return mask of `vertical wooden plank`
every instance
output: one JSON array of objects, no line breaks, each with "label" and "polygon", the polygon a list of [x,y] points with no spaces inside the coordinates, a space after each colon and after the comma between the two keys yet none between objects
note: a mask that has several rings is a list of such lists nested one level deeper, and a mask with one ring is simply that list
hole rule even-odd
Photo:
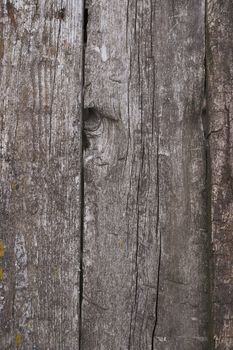
[{"label": "vertical wooden plank", "polygon": [[79,207],[80,157],[80,139],[79,134],[80,110],[78,99],[81,89],[82,53],[82,1],[65,0],[33,1],[22,0],[16,1],[2,0],[0,4],[1,10],[0,24],[1,28],[0,48],[1,114],[0,160],[1,164],[0,191],[1,195],[0,220],[0,320],[1,326],[0,349],[78,349],[79,325],[79,255],[80,227]]},{"label": "vertical wooden plank", "polygon": [[208,85],[208,110],[209,124],[208,137],[210,152],[211,192],[211,223],[213,254],[213,264],[214,268],[213,275],[213,334],[215,345],[212,347],[219,350],[229,350],[233,348],[233,254],[233,241],[232,237],[233,223],[233,197],[232,178],[233,174],[232,165],[233,155],[232,151],[233,137],[232,127],[233,105],[232,99],[233,81],[232,61],[233,53],[233,24],[232,20],[233,16],[233,5],[231,1],[219,1],[207,0],[207,40],[208,44],[207,49]]},{"label": "vertical wooden plank", "polygon": [[205,21],[205,5],[203,0],[183,1],[102,0],[89,2],[85,74],[85,126],[86,148],[84,155],[85,182],[84,259],[82,348],[86,350],[145,349],[166,349],[187,350],[207,349],[207,280],[206,243],[207,237],[205,197],[205,144],[201,118],[204,91]]}]

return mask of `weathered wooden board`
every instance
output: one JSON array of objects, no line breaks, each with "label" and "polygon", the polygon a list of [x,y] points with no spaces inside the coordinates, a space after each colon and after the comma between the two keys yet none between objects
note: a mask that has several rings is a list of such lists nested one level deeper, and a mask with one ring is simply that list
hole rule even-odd
[{"label": "weathered wooden board", "polygon": [[233,108],[233,100],[232,96],[233,86],[233,14],[233,1],[207,0],[207,17],[207,42],[208,92],[208,114],[209,124],[208,137],[210,153],[210,166],[211,194],[210,198],[211,210],[211,223],[213,254],[213,280],[212,299],[213,305],[212,309],[213,327],[214,349],[223,350],[228,350],[233,349],[233,235],[233,189],[232,185],[233,173],[233,154],[232,150],[233,138],[232,126]]},{"label": "weathered wooden board", "polygon": [[86,350],[147,349],[192,350],[207,349],[207,262],[206,257],[207,237],[205,187],[205,143],[201,119],[204,91],[205,23],[205,0],[181,1],[109,0],[89,1],[85,69],[85,125],[86,149],[84,155],[85,179],[84,256],[84,270],[82,316],[82,348]]},{"label": "weathered wooden board", "polygon": [[1,327],[0,340],[0,349],[78,349],[79,329],[79,286],[80,198],[79,194],[80,172],[80,110],[78,99],[81,89],[82,63],[82,0],[7,1],[0,2],[0,77],[1,81],[0,100],[1,145],[0,162],[1,169],[0,182],[1,203],[0,212],[0,320]]}]

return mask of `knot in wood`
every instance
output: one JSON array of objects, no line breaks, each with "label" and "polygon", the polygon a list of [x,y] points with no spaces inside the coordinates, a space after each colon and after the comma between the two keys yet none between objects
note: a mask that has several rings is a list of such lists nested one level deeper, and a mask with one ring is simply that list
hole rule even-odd
[{"label": "knot in wood", "polygon": [[102,122],[101,119],[100,114],[93,108],[88,108],[84,110],[84,129],[85,131],[90,137],[96,133],[100,127]]}]

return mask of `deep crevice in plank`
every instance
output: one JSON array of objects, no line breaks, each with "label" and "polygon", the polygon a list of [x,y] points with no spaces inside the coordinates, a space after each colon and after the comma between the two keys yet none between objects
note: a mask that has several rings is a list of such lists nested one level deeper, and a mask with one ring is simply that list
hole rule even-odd
[{"label": "deep crevice in plank", "polygon": [[211,254],[211,212],[211,167],[209,147],[209,138],[210,134],[208,132],[208,117],[207,95],[206,62],[206,57],[205,59],[205,84],[203,101],[202,116],[201,114],[202,119],[205,147],[205,188],[206,196],[205,200],[207,213],[206,216],[207,223],[206,221],[207,233],[208,237],[207,238],[207,249],[208,269],[207,273],[208,281],[208,332],[209,346],[212,350],[211,342],[212,343],[212,286],[212,270],[211,263],[212,259]]},{"label": "deep crevice in plank", "polygon": [[152,333],[151,346],[151,350],[155,350],[154,345],[155,335],[158,323],[159,302],[160,282],[161,265],[162,253],[162,241],[161,232],[159,228],[160,208],[160,167],[159,160],[160,162],[159,155],[160,150],[159,141],[160,133],[160,129],[158,126],[157,143],[157,194],[157,210],[156,231],[156,235],[159,245],[158,249],[159,249],[158,263],[157,274],[156,299],[155,312],[155,316],[154,327]]},{"label": "deep crevice in plank", "polygon": [[89,12],[88,11],[88,7],[87,9],[86,4],[85,2],[84,13],[84,33],[83,42],[86,46],[87,40],[87,32],[88,16]]},{"label": "deep crevice in plank", "polygon": [[81,167],[80,176],[80,263],[79,267],[80,271],[80,275],[79,286],[80,284],[79,293],[80,291],[79,298],[79,350],[81,350],[82,346],[82,313],[83,291],[83,257],[84,235],[84,204],[85,200],[84,195],[85,197],[84,190],[84,152],[86,145],[86,140],[84,130],[84,120],[85,116],[84,103],[84,96],[85,74],[85,51],[87,39],[87,31],[88,13],[88,9],[86,6],[86,0],[83,0],[82,5],[82,17],[83,21],[82,30],[82,59],[81,86],[82,84],[81,91],[81,108],[80,131],[80,146],[81,150],[80,155],[80,169]]},{"label": "deep crevice in plank", "polygon": [[[139,174],[138,178],[137,193],[137,215],[136,236],[136,240],[135,261],[135,287],[134,304],[131,309],[130,329],[129,333],[129,337],[128,350],[132,349],[131,348],[132,325],[133,321],[133,315],[135,312],[135,324],[136,322],[136,317],[138,306],[138,284],[139,274],[138,263],[139,243],[139,232],[140,224],[139,226],[140,219],[139,206],[139,202],[141,186],[142,172],[143,172],[144,162],[145,153],[144,144],[142,144],[142,154],[141,165]],[[134,338],[135,325],[134,326],[133,332],[133,336]]]},{"label": "deep crevice in plank", "polygon": [[[50,107],[49,124],[49,155],[51,154],[52,134],[52,120],[53,108],[55,88],[57,73],[58,53],[59,55],[60,43],[61,31],[62,21],[64,20],[65,12],[65,8],[63,7],[58,12],[60,15],[60,16],[57,17],[59,20],[59,24],[57,38],[56,50],[55,61],[55,67],[52,86],[52,91]],[[61,6],[63,6],[63,1],[61,2]],[[62,13],[63,15],[63,17],[61,17],[61,15]]]},{"label": "deep crevice in plank", "polygon": [[208,344],[210,350],[214,349],[213,324],[213,267],[212,244],[212,235],[211,212],[211,163],[209,143],[209,138],[212,132],[218,132],[216,131],[209,131],[209,111],[208,105],[209,101],[208,94],[208,70],[209,54],[208,56],[209,49],[207,11],[207,0],[205,2],[205,52],[204,71],[205,77],[204,84],[204,100],[202,112],[202,119],[205,142],[206,171],[206,200],[207,218],[206,216],[207,224],[207,248],[208,270],[207,272],[208,276]]}]

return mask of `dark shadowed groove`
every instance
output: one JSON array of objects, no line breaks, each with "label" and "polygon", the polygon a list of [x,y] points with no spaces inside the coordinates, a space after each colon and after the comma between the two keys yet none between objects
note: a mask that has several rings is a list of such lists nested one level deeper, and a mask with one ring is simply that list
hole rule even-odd
[{"label": "dark shadowed groove", "polygon": [[[49,125],[49,156],[51,153],[52,133],[52,117],[54,98],[54,92],[57,74],[57,69],[58,57],[60,46],[61,29],[62,23],[63,18],[59,17],[59,26],[58,31],[56,48],[55,63],[55,67],[53,79],[52,88],[52,93],[50,106]],[[63,1],[61,1],[61,10],[59,11],[64,11],[63,5]]]},{"label": "dark shadowed groove", "polygon": [[[212,248],[212,240],[211,235],[212,237],[211,222],[211,163],[209,145],[209,138],[210,134],[208,132],[208,110],[207,87],[207,79],[205,75],[205,92],[204,97],[206,105],[203,107],[202,114],[203,128],[205,140],[204,139],[205,145],[205,164],[206,162],[205,171],[205,194],[206,192],[205,204],[207,213],[206,216],[207,240],[207,253],[208,265],[207,269],[208,269],[207,273],[208,285],[208,336],[209,350],[213,350],[213,312],[212,308],[213,296],[213,285],[212,287],[213,279],[213,271]],[[207,76],[206,67],[206,58],[205,61],[205,73]]]},{"label": "dark shadowed groove", "polygon": [[155,334],[158,323],[159,302],[160,282],[161,263],[162,251],[162,241],[161,232],[159,228],[160,208],[160,181],[159,154],[160,150],[159,145],[160,129],[158,126],[157,143],[157,194],[157,209],[156,230],[156,236],[159,243],[159,254],[158,259],[157,278],[156,299],[155,312],[155,316],[154,327],[152,332],[151,349],[151,350],[155,350],[154,347],[154,342]]},{"label": "dark shadowed groove", "polygon": [[[131,348],[132,325],[133,319],[133,315],[135,312],[135,318],[136,320],[136,316],[138,307],[138,281],[139,277],[138,264],[139,242],[139,223],[140,219],[139,206],[140,195],[141,185],[141,181],[144,164],[144,159],[145,153],[144,144],[142,144],[142,157],[139,175],[138,179],[137,192],[137,212],[136,239],[135,260],[135,291],[134,304],[131,309],[130,329],[129,336],[128,350],[132,349]],[[133,335],[134,335],[135,330],[135,326],[134,324]]]},{"label": "dark shadowed groove", "polygon": [[87,35],[86,33],[87,25],[86,21],[87,21],[86,11],[85,5],[86,1],[82,0],[82,31],[81,44],[82,48],[81,67],[81,107],[80,130],[80,150],[81,148],[80,155],[80,262],[79,268],[80,272],[79,287],[79,330],[79,350],[81,350],[82,346],[82,313],[83,291],[83,255],[84,233],[84,160],[83,156],[84,146],[84,141],[83,137],[84,133],[84,95],[85,73],[85,47]]},{"label": "dark shadowed groove", "polygon": [[207,247],[208,269],[208,344],[209,350],[214,350],[213,312],[213,284],[214,270],[212,248],[212,234],[211,211],[211,163],[209,143],[210,130],[209,129],[209,100],[208,79],[209,49],[208,21],[207,6],[207,0],[205,0],[205,61],[204,72],[205,76],[204,91],[205,107],[205,111],[203,108],[202,114],[203,126],[204,130],[206,158],[206,200],[207,218],[206,216],[207,224],[207,232],[208,236]]}]

